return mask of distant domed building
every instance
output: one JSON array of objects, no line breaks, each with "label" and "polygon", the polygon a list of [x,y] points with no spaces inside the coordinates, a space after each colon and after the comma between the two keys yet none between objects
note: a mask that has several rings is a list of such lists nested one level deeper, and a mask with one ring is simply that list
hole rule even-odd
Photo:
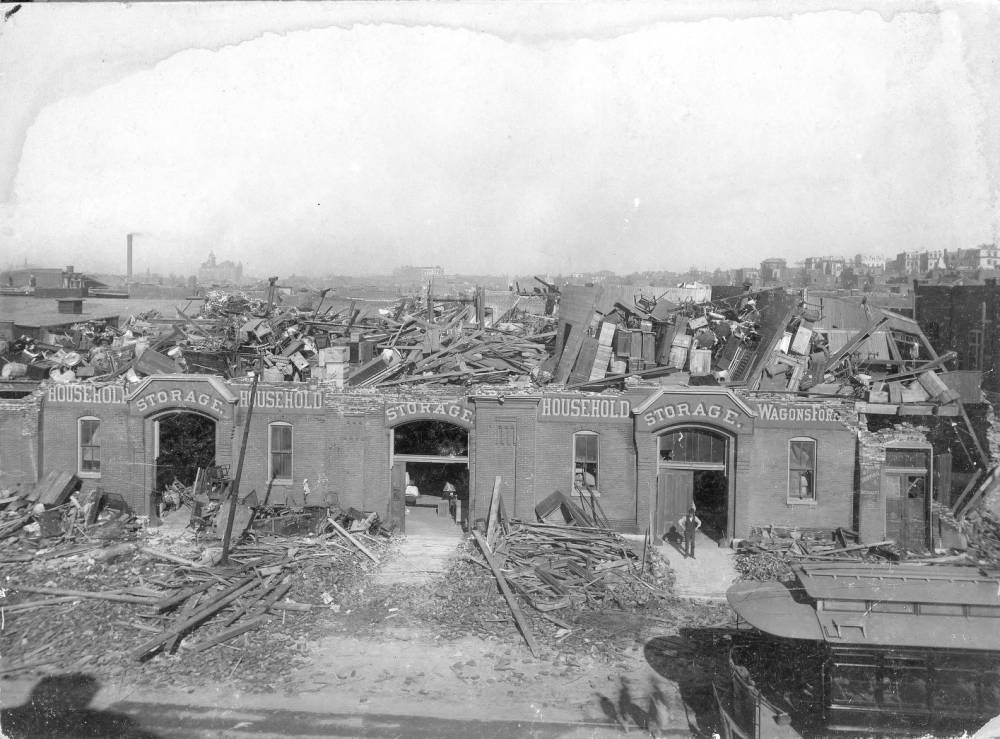
[{"label": "distant domed building", "polygon": [[200,265],[198,272],[198,282],[203,285],[220,284],[241,284],[243,271],[242,264],[229,261],[217,263],[214,251],[211,251],[207,260]]}]

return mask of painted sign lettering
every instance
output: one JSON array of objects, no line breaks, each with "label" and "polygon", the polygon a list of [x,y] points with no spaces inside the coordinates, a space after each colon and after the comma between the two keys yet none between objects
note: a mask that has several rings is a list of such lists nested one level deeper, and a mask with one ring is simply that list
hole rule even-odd
[{"label": "painted sign lettering", "polygon": [[798,406],[786,405],[780,405],[769,403],[758,403],[757,407],[761,421],[782,421],[799,423],[808,422],[823,422],[832,423],[840,421],[840,415],[837,409],[815,405]]},{"label": "painted sign lettering", "polygon": [[624,399],[611,398],[559,397],[542,397],[539,408],[539,420],[592,418],[596,419],[625,419],[630,417],[631,409],[629,401]]},{"label": "painted sign lettering", "polygon": [[120,385],[110,385],[102,387],[91,385],[66,384],[68,385],[50,385],[47,390],[46,401],[56,403],[120,404],[125,404],[125,391]]},{"label": "painted sign lettering", "polygon": [[[267,409],[321,409],[323,405],[323,397],[321,392],[301,389],[291,389],[287,390],[256,390],[255,407]],[[249,406],[250,396],[249,390],[241,390],[239,400],[239,404],[244,407]]]},{"label": "painted sign lettering", "polygon": [[782,403],[757,403],[758,424],[764,426],[784,427],[829,425],[844,428],[842,409],[833,406],[816,403]]},{"label": "painted sign lettering", "polygon": [[392,423],[412,417],[429,415],[441,417],[469,425],[473,422],[473,411],[469,408],[454,402],[413,401],[386,406],[386,423]]},{"label": "painted sign lettering", "polygon": [[197,405],[221,414],[224,408],[222,400],[202,392],[191,390],[175,389],[161,390],[144,394],[135,399],[137,411],[143,412],[161,406],[182,404],[187,405]]},{"label": "painted sign lettering", "polygon": [[681,402],[675,404],[667,405],[647,411],[643,417],[646,424],[652,426],[676,419],[708,419],[740,429],[742,425],[739,421],[740,415],[736,410],[718,404],[702,402]]}]

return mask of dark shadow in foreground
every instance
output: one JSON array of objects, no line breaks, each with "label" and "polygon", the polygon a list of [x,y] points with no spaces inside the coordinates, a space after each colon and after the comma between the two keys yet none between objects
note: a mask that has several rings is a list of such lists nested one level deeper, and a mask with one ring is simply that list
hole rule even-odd
[{"label": "dark shadow in foreground", "polygon": [[723,628],[682,628],[677,636],[655,637],[646,643],[644,651],[647,662],[657,673],[678,685],[681,697],[689,712],[687,717],[695,736],[710,736],[719,730],[720,723],[712,687],[713,679],[726,679],[728,675],[728,654],[731,630]]},{"label": "dark shadow in foreground", "polygon": [[693,728],[688,722],[686,726],[684,717],[670,716],[667,699],[659,683],[654,678],[646,695],[642,698],[633,695],[633,687],[629,680],[622,677],[616,700],[604,695],[598,695],[598,703],[609,723],[623,732],[629,732],[633,726],[658,739],[665,739],[669,737],[691,737]]},{"label": "dark shadow in foreground", "polygon": [[51,739],[106,739],[157,739],[156,735],[141,729],[135,720],[125,714],[88,707],[101,686],[93,676],[81,672],[43,677],[34,687],[27,702],[20,706],[3,710],[0,719],[3,735],[12,739],[34,739],[40,737]]},{"label": "dark shadow in foreground", "polygon": [[[557,739],[568,736],[606,736],[605,730],[609,728],[605,722],[583,721],[578,722],[519,719],[474,719],[398,714],[369,713],[359,709],[353,700],[339,712],[336,698],[331,698],[327,711],[212,706],[126,701],[114,704],[116,709],[141,719],[141,723],[165,739],[220,739],[228,737],[268,736],[309,737],[341,737],[353,739],[510,739]],[[675,736],[691,736],[686,732]]]}]

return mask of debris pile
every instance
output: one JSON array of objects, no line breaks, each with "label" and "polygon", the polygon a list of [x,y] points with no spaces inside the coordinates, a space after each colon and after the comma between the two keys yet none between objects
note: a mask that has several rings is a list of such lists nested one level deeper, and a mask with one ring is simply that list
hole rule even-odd
[{"label": "debris pile", "polygon": [[832,561],[897,562],[909,556],[891,540],[873,543],[858,543],[860,535],[847,529],[801,531],[771,526],[764,529],[758,529],[748,538],[740,542],[735,559],[735,566],[742,579],[759,581],[786,580],[792,576],[792,563],[810,561],[815,562]]},{"label": "debris pile", "polygon": [[209,290],[198,313],[192,316],[177,307],[175,317],[167,318],[154,311],[131,316],[121,328],[113,324],[82,323],[45,343],[26,337],[0,347],[3,379],[51,380],[62,383],[84,380],[107,384],[124,378],[133,383],[150,374],[194,373],[215,374],[232,379],[260,368],[264,382],[322,381],[338,388],[418,383],[429,384],[503,383],[516,378],[528,383],[536,373],[554,338],[554,318],[544,314],[545,303],[535,298],[503,293],[504,301],[491,300],[481,288],[473,297],[401,298],[393,307],[365,313],[353,299],[346,308],[321,310],[327,291],[322,291],[315,309],[280,306],[273,281],[266,300],[238,291]]},{"label": "debris pile", "polygon": [[669,288],[651,298],[635,288],[566,286],[562,290],[556,348],[543,368],[554,383],[596,389],[631,377],[656,378],[678,375],[668,382],[686,382],[693,385],[741,385],[755,391],[864,400],[876,405],[908,406],[906,412],[930,415],[939,406],[953,407],[961,394],[944,382],[945,365],[955,357],[954,352],[938,356],[914,320],[864,304],[854,306],[854,330],[833,327],[837,320],[823,316],[823,300],[777,288],[738,291],[719,289],[721,297],[713,298],[713,288],[696,286]]},{"label": "debris pile", "polygon": [[[511,614],[532,653],[537,657],[540,649],[531,625],[521,608],[517,595],[542,618],[556,625],[567,635],[572,626],[556,614],[584,609],[636,610],[645,607],[653,601],[669,597],[669,571],[664,561],[658,557],[647,536],[643,544],[641,555],[636,553],[621,535],[606,528],[581,525],[577,519],[566,524],[530,523],[508,519],[499,493],[500,481],[497,477],[492,497],[489,520],[485,532],[473,531],[479,550],[507,603]],[[568,514],[575,519],[575,512],[571,507]]]},{"label": "debris pile", "polygon": [[4,490],[0,496],[0,562],[26,561],[33,558],[32,550],[64,543],[72,543],[78,539],[98,542],[116,539],[138,529],[140,524],[128,511],[128,507],[120,496],[107,493],[98,488],[80,494],[80,479],[72,473],[53,471],[29,489],[14,491]]},{"label": "debris pile", "polygon": [[[4,628],[0,633],[5,658],[4,675],[41,668],[80,669],[91,665],[125,670],[158,654],[168,655],[172,671],[199,671],[186,657],[236,642],[249,667],[270,660],[272,631],[306,634],[311,628],[288,620],[297,613],[320,609],[338,609],[351,583],[380,561],[388,541],[376,515],[355,511],[323,510],[321,517],[309,511],[308,534],[291,537],[275,534],[277,520],[300,519],[291,511],[260,507],[261,519],[248,529],[223,566],[217,540],[203,530],[193,531],[186,510],[174,511],[169,531],[149,528],[106,499],[78,500],[75,476],[64,473],[51,475],[26,496],[5,494],[0,564],[5,584],[0,606],[4,615]],[[91,625],[86,638],[79,638],[80,623]],[[292,666],[281,662],[274,665],[278,674]],[[93,630],[94,623],[106,624],[108,629]]]},{"label": "debris pile", "polygon": [[1000,522],[987,510],[977,510],[968,514],[963,522],[962,528],[968,540],[969,546],[969,554],[973,557],[982,565],[990,569],[1000,569]]},{"label": "debris pile", "polygon": [[120,366],[124,366],[134,355],[134,348],[128,345],[129,338],[136,338],[125,329],[119,329],[116,320],[94,320],[77,323],[56,334],[46,333],[44,340],[22,335],[12,341],[0,341],[0,379],[6,382],[26,381],[37,382],[48,379],[67,383],[77,379],[89,379],[108,374]]}]

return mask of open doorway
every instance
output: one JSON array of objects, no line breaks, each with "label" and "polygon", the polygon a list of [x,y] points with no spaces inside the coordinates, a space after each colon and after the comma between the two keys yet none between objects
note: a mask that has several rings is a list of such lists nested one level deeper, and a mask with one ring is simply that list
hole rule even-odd
[{"label": "open doorway", "polygon": [[403,424],[395,428],[393,434],[393,453],[394,467],[400,470],[405,480],[405,505],[416,515],[448,516],[457,523],[467,526],[469,493],[468,432],[462,427],[442,421],[424,420]]},{"label": "open doorway", "polygon": [[728,543],[730,536],[728,525],[730,482],[728,471],[729,439],[726,435],[707,428],[697,427],[681,427],[667,432],[659,437],[659,454],[655,527],[657,536],[677,534],[677,521],[684,516],[689,506],[694,504],[702,524],[701,532],[721,544]]},{"label": "open doorway", "polygon": [[193,412],[176,411],[165,414],[155,420],[155,490],[161,493],[176,481],[186,487],[193,484],[198,468],[206,468],[215,464],[216,422],[212,418]]}]

